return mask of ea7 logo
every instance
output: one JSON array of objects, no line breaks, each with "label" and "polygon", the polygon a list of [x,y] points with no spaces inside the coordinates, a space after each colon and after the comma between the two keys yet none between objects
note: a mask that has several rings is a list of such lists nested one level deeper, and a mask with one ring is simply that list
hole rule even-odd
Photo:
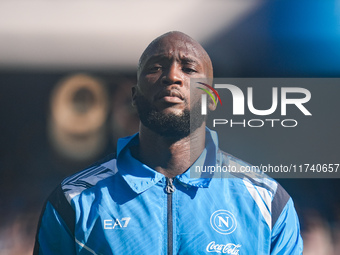
[{"label": "ea7 logo", "polygon": [[104,229],[115,229],[116,227],[119,228],[126,228],[128,225],[131,218],[129,217],[125,217],[119,220],[118,218],[115,220],[104,220],[103,225],[104,225]]}]

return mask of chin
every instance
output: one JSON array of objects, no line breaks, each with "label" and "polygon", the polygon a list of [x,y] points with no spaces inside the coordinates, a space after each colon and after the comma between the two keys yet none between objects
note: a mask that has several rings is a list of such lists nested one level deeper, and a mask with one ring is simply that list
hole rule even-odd
[{"label": "chin", "polygon": [[186,110],[183,109],[179,109],[167,108],[159,112],[165,115],[183,116],[184,115],[184,111]]}]

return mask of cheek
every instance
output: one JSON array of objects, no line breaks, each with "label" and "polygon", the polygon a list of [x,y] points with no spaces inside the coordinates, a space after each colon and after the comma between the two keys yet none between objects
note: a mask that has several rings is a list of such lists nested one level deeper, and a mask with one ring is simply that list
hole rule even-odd
[{"label": "cheek", "polygon": [[153,89],[154,91],[154,86],[155,82],[152,79],[145,77],[141,78],[140,78],[138,82],[138,91],[139,93],[144,95],[152,93]]},{"label": "cheek", "polygon": [[151,86],[159,82],[161,78],[161,73],[154,73],[152,74],[146,75],[142,78],[143,82],[150,85]]},{"label": "cheek", "polygon": [[195,104],[197,102],[201,100],[201,97],[203,93],[201,92],[202,90],[196,88],[192,88],[194,89],[191,89],[189,96],[190,102]]},{"label": "cheek", "polygon": [[158,78],[154,76],[145,76],[141,78],[138,83],[139,91],[141,94],[147,97],[152,97],[157,91],[158,84],[160,84],[159,82],[159,78]]}]

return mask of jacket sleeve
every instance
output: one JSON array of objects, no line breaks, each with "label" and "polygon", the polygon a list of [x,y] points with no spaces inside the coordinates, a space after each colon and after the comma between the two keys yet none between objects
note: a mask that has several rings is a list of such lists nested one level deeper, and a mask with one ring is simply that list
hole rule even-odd
[{"label": "jacket sleeve", "polygon": [[74,223],[75,225],[75,214],[73,209],[65,197],[60,185],[58,186],[48,199],[45,205],[39,222],[33,254],[33,255],[58,254],[75,254]]},{"label": "jacket sleeve", "polygon": [[302,254],[303,250],[303,241],[300,234],[300,226],[298,217],[294,207],[293,200],[289,196],[285,190],[280,186],[280,190],[278,190],[278,196],[275,195],[273,202],[274,209],[272,217],[273,217],[273,225],[271,240],[271,255],[284,255],[288,254],[293,255],[298,255]]}]

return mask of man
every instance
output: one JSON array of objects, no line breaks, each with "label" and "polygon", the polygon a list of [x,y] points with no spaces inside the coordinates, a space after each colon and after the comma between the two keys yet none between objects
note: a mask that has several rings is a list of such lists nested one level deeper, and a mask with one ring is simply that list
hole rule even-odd
[{"label": "man", "polygon": [[[232,165],[239,168],[247,164],[219,150],[216,133],[205,127],[205,119],[200,113],[201,89],[190,95],[190,79],[200,78],[208,81],[213,76],[212,65],[208,55],[201,45],[185,34],[178,32],[169,32],[155,39],[146,49],[140,59],[138,69],[138,85],[132,90],[133,103],[137,108],[141,120],[139,132],[133,136],[119,139],[117,147],[117,154],[109,157],[87,169],[64,180],[48,199],[40,221],[36,239],[35,254],[211,254],[302,254],[302,240],[300,236],[299,223],[292,200],[280,185],[270,178],[255,178],[248,175],[228,176],[231,178],[190,178],[190,173],[195,165],[208,166],[214,165],[225,166]],[[215,106],[214,102],[208,102],[208,110],[214,110]],[[195,120],[190,123],[190,115]]]}]

